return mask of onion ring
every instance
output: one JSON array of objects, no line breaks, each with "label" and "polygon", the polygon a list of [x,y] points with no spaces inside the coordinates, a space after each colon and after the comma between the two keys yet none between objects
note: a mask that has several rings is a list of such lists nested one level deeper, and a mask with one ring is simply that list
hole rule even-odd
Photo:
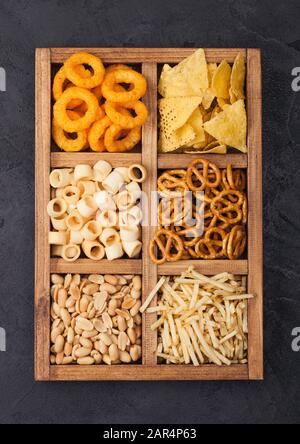
[{"label": "onion ring", "polygon": [[[76,152],[88,148],[87,142],[88,138],[87,130],[83,130],[76,133],[78,137],[74,138],[69,137],[64,131],[57,123],[53,118],[52,129],[52,136],[54,140],[58,147],[67,152]],[[72,120],[76,120],[81,117],[79,113],[71,110],[68,110],[67,114]]]},{"label": "onion ring", "polygon": [[[52,91],[54,100],[57,101],[60,97],[64,91],[66,89],[70,87],[75,85],[69,82],[66,75],[65,70],[63,65],[56,74],[53,80],[53,86]],[[83,65],[79,65],[75,68],[81,76],[84,77],[89,77],[91,74],[89,70],[85,69]],[[78,99],[73,99],[68,105],[68,109],[73,109],[77,107],[83,103],[82,101]]]},{"label": "onion ring", "polygon": [[[74,54],[64,63],[64,67],[67,78],[74,84],[79,87],[91,89],[101,84],[103,80],[105,72],[104,66],[101,60],[97,57],[91,54],[84,52],[81,52]],[[85,65],[89,65],[93,69],[93,73],[89,78],[85,78],[79,74],[76,68],[79,65]]]},{"label": "onion ring", "polygon": [[[145,77],[141,74],[131,69],[116,69],[106,74],[102,86],[102,93],[105,98],[110,101],[114,102],[125,103],[138,100],[145,94],[147,87],[147,83]],[[121,83],[125,83],[134,85],[132,89],[121,92],[116,92],[115,89],[116,84],[120,84]]]},{"label": "onion ring", "polygon": [[[148,112],[146,107],[144,103],[140,101],[131,102],[125,103],[121,105],[114,102],[107,101],[104,106],[106,113],[113,123],[115,123],[126,129],[131,129],[137,126],[142,126],[145,122],[148,116]],[[126,116],[119,111],[123,108],[124,109],[134,110],[136,117],[133,117],[130,113]]]},{"label": "onion ring", "polygon": [[[141,137],[141,127],[136,127],[130,130],[125,130],[117,124],[112,124],[105,133],[104,140],[105,147],[108,152],[125,152],[129,151],[134,148],[135,145],[140,141]],[[119,140],[118,139],[122,134],[124,130],[127,134],[123,139]]]},{"label": "onion ring", "polygon": [[113,64],[109,66],[106,69],[106,74],[119,69],[127,70],[132,69],[132,68],[127,65],[123,64]]},{"label": "onion ring", "polygon": [[[53,109],[54,117],[58,125],[63,129],[68,132],[75,132],[80,131],[87,128],[95,121],[96,117],[99,107],[98,101],[95,95],[89,91],[85,89],[77,87],[71,87],[65,91],[54,105]],[[67,104],[73,99],[80,99],[86,103],[88,108],[84,116],[83,116],[77,120],[73,120],[68,116],[67,111]]]},{"label": "onion ring", "polygon": [[94,151],[99,152],[105,151],[104,138],[104,134],[106,130],[111,124],[112,123],[110,119],[106,116],[101,119],[94,122],[89,131],[88,136],[88,140],[90,148]]}]

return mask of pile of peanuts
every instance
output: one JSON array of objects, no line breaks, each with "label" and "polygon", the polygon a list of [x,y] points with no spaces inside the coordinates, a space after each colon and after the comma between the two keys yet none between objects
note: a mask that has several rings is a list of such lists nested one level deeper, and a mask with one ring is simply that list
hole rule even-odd
[{"label": "pile of peanuts", "polygon": [[142,325],[142,319],[139,310],[141,306],[141,289],[142,285],[140,276],[126,275],[105,275],[93,274],[89,275],[69,274],[63,275],[51,274],[51,332],[50,363],[59,365],[74,364],[86,365],[99,364],[116,364],[136,362],[140,360],[142,353],[141,345]]}]

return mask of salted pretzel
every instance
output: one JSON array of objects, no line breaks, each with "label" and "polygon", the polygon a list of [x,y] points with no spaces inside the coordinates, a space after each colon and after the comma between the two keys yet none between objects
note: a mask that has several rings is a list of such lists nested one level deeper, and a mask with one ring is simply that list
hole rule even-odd
[{"label": "salted pretzel", "polygon": [[240,225],[235,225],[231,230],[226,236],[223,242],[223,248],[226,253],[227,257],[232,260],[235,260],[242,256],[246,246],[246,234],[244,226]]},{"label": "salted pretzel", "polygon": [[195,247],[195,252],[197,256],[203,259],[214,259],[219,258],[224,256],[224,240],[226,236],[225,231],[217,227],[213,227],[207,230],[205,234],[204,239],[199,240]]},{"label": "salted pretzel", "polygon": [[227,164],[226,168],[222,172],[222,183],[223,187],[227,190],[231,189],[235,190],[242,191],[245,189],[246,185],[246,176],[244,171],[240,169],[233,170],[231,164]]},{"label": "salted pretzel", "polygon": [[[210,162],[205,159],[196,159],[192,161],[187,170],[186,181],[188,186],[191,191],[202,191],[206,188],[215,188],[220,184],[221,180],[221,173],[218,167],[214,163]],[[201,166],[202,164],[202,168],[198,168]]]},{"label": "salted pretzel", "polygon": [[174,223],[179,223],[183,220],[189,219],[192,215],[192,203],[190,199],[184,195],[178,196],[166,196],[161,199],[158,206],[158,217],[159,223],[163,226],[168,226]]},{"label": "salted pretzel", "polygon": [[166,171],[159,177],[157,181],[158,189],[163,195],[170,196],[179,196],[185,192],[185,191],[189,191],[188,186],[186,182],[186,170],[175,169],[177,170],[172,170]]},{"label": "salted pretzel", "polygon": [[153,262],[158,265],[162,264],[166,262],[172,262],[180,260],[183,254],[184,250],[184,245],[182,239],[178,235],[171,231],[163,228],[160,228],[156,233],[152,240],[150,241],[149,250],[149,254]]}]

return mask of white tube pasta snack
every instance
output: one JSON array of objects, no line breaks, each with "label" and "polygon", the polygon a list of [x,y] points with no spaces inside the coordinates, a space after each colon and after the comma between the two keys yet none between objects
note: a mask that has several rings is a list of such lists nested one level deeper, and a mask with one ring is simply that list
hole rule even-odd
[{"label": "white tube pasta snack", "polygon": [[100,260],[104,257],[105,253],[105,250],[103,246],[98,241],[94,240],[95,241],[84,240],[82,244],[82,249],[85,255],[89,258],[93,260]]},{"label": "white tube pasta snack", "polygon": [[80,214],[84,217],[88,218],[95,214],[98,208],[92,196],[86,196],[78,201],[77,206],[77,208]]},{"label": "white tube pasta snack", "polygon": [[147,177],[147,172],[146,168],[142,165],[138,164],[134,164],[129,167],[128,175],[129,173],[129,179],[132,181],[136,182],[141,183],[145,181]]},{"label": "white tube pasta snack", "polygon": [[54,245],[64,245],[68,243],[68,233],[65,231],[50,231],[48,234],[48,236],[49,244]]},{"label": "white tube pasta snack", "polygon": [[135,203],[135,199],[133,195],[127,190],[124,190],[115,195],[115,201],[117,206],[120,211],[124,211],[132,207]]},{"label": "white tube pasta snack", "polygon": [[141,231],[140,226],[134,225],[133,226],[129,226],[121,227],[120,230],[120,237],[122,241],[132,242],[140,239],[141,233]]},{"label": "white tube pasta snack", "polygon": [[100,241],[107,247],[115,243],[119,243],[120,241],[120,236],[116,229],[112,228],[105,228],[101,234],[100,237]]},{"label": "white tube pasta snack", "polygon": [[64,215],[58,218],[52,217],[51,218],[51,222],[54,229],[58,231],[63,231],[67,229],[66,222],[66,215]]},{"label": "white tube pasta snack", "polygon": [[47,212],[50,217],[54,217],[58,218],[64,215],[64,214],[67,210],[67,203],[61,198],[55,198],[51,200],[50,200],[47,206]]},{"label": "white tube pasta snack", "polygon": [[100,160],[94,165],[93,170],[93,176],[95,181],[101,182],[109,175],[112,170],[112,166],[109,163],[109,162],[102,160]]},{"label": "white tube pasta snack", "polygon": [[81,230],[81,233],[84,239],[89,240],[94,240],[98,237],[99,237],[102,232],[102,227],[99,222],[94,220],[90,220],[85,224]]},{"label": "white tube pasta snack", "polygon": [[75,230],[71,230],[70,233],[70,243],[73,244],[81,244],[83,241],[84,240],[82,234],[80,230],[74,231]]},{"label": "white tube pasta snack", "polygon": [[78,202],[80,196],[80,192],[79,188],[75,186],[70,185],[66,187],[65,187],[62,192],[62,197],[68,205],[75,204]]},{"label": "white tube pasta snack", "polygon": [[138,183],[136,182],[130,182],[126,187],[127,191],[134,197],[135,202],[141,198],[142,192],[142,191]]},{"label": "white tube pasta snack", "polygon": [[49,178],[50,185],[54,188],[61,188],[71,184],[72,179],[71,174],[72,169],[70,169],[64,168],[66,169],[55,169],[51,171]]},{"label": "white tube pasta snack", "polygon": [[96,219],[100,224],[103,227],[114,227],[117,225],[118,217],[117,219],[117,214],[116,212],[112,210],[107,209],[100,212],[98,212],[96,218]]},{"label": "white tube pasta snack", "polygon": [[129,209],[125,211],[120,212],[119,215],[119,223],[120,227],[122,226],[139,225],[143,219],[143,215],[141,210],[138,206],[134,206]]},{"label": "white tube pasta snack", "polygon": [[114,243],[111,245],[106,247],[105,250],[106,255],[108,260],[112,260],[117,259],[122,257],[124,253],[122,245],[119,241],[118,243]]},{"label": "white tube pasta snack", "polygon": [[81,215],[77,209],[74,210],[67,216],[66,221],[67,228],[72,231],[76,231],[80,230],[83,226],[85,222],[85,218]]},{"label": "white tube pasta snack", "polygon": [[112,195],[110,195],[107,191],[103,190],[95,193],[94,193],[93,197],[99,209],[102,210],[107,209],[116,210],[116,205],[113,199]]},{"label": "white tube pasta snack", "polygon": [[81,180],[77,182],[77,186],[79,189],[80,193],[80,197],[85,197],[88,195],[92,195],[96,190],[96,186],[95,182],[91,181],[83,180]]},{"label": "white tube pasta snack", "polygon": [[129,168],[127,167],[118,167],[113,170],[119,172],[122,176],[124,180],[124,182],[128,183],[130,182],[129,175]]},{"label": "white tube pasta snack", "polygon": [[132,242],[122,241],[123,248],[126,254],[131,258],[137,257],[140,254],[142,246],[142,242],[138,240],[136,240]]},{"label": "white tube pasta snack", "polygon": [[90,165],[83,164],[79,164],[75,166],[74,171],[74,179],[77,183],[80,180],[91,180],[93,177],[93,173],[92,169]]},{"label": "white tube pasta snack", "polygon": [[63,259],[69,262],[72,262],[79,258],[80,254],[81,251],[79,246],[74,244],[67,244],[62,247],[62,253],[61,255]]},{"label": "white tube pasta snack", "polygon": [[117,193],[121,188],[124,183],[124,180],[122,174],[114,170],[110,173],[102,183],[103,188],[113,195]]}]

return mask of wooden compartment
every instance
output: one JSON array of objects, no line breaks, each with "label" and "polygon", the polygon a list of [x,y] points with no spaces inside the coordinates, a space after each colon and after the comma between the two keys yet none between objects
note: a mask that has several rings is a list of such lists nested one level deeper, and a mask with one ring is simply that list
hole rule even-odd
[{"label": "wooden compartment", "polygon": [[[139,64],[148,82],[148,89],[144,100],[149,110],[149,117],[143,128],[141,151],[125,154],[95,153],[90,152],[74,153],[51,152],[51,65],[62,63],[80,48],[38,48],[36,52],[36,115],[35,200],[35,380],[251,380],[263,378],[263,276],[262,237],[262,153],[261,130],[261,68],[260,49],[205,49],[207,62],[219,62],[224,58],[231,64],[238,52],[244,52],[247,61],[246,100],[248,127],[248,154],[157,154],[157,63],[177,63],[194,52],[195,48],[83,48],[100,57],[106,63],[122,63]],[[107,159],[115,167],[140,162],[146,167],[149,173],[147,181],[143,185],[143,191],[149,195],[156,187],[158,169],[185,167],[194,157],[204,157],[213,161],[220,167],[224,167],[228,161],[235,167],[247,169],[248,182],[247,187],[249,208],[248,217],[248,259],[234,261],[228,260],[196,260],[165,264],[158,267],[153,264],[148,254],[148,244],[156,227],[142,227],[143,257],[137,260],[127,259],[110,262],[106,260],[95,262],[88,259],[80,259],[73,263],[67,263],[60,259],[50,258],[48,235],[50,224],[46,209],[50,196],[49,173],[51,168],[71,167],[79,163],[93,164],[100,159]],[[248,344],[248,364],[227,366],[204,365],[197,367],[190,365],[158,365],[154,352],[157,342],[157,334],[149,329],[156,314],[143,314],[142,364],[80,366],[76,365],[50,365],[49,359],[50,347],[50,273],[112,273],[141,274],[143,285],[142,299],[144,300],[156,283],[158,275],[178,275],[192,263],[200,273],[211,275],[224,271],[247,275],[248,291],[256,296],[249,301],[248,312],[249,333]],[[149,198],[148,210],[151,215],[151,202]]]}]

